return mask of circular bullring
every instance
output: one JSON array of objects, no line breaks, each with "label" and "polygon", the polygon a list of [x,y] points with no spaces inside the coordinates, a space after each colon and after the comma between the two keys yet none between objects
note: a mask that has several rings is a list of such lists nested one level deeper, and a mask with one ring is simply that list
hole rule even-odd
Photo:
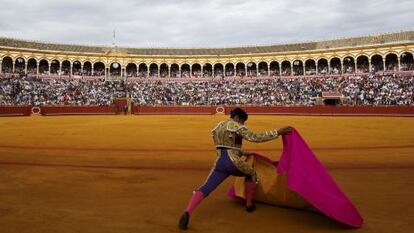
[{"label": "circular bullring", "polygon": [[6,38],[0,38],[0,72],[4,74],[13,73],[53,77],[69,77],[78,76],[90,78],[102,77],[141,78],[145,77],[162,78],[170,77],[178,78],[225,77],[269,77],[315,75],[354,73],[368,73],[374,71],[391,72],[413,70],[414,38],[414,31],[402,32],[323,41],[263,46],[224,48],[126,48],[114,46],[92,46],[37,42]]}]

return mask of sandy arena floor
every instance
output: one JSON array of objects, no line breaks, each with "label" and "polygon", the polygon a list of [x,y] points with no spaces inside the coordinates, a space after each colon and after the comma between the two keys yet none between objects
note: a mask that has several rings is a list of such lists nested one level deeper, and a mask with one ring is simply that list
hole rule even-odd
[{"label": "sandy arena floor", "polygon": [[[97,232],[101,233],[158,232],[179,232],[177,222],[189,199],[192,191],[204,181],[215,158],[210,131],[218,122],[228,116],[67,116],[63,117],[38,117],[0,118],[0,233]],[[252,214],[245,212],[242,206],[229,200],[225,194],[232,180],[227,180],[197,208],[191,220],[189,232],[296,232],[334,232],[383,233],[414,232],[414,118],[380,117],[319,117],[251,116],[247,124],[251,130],[257,131],[290,125],[297,128],[343,190],[358,208],[365,220],[365,225],[360,229],[350,229],[323,216],[307,212],[262,205]],[[245,143],[245,150],[258,151],[278,159],[282,144],[281,139],[261,144]]]}]

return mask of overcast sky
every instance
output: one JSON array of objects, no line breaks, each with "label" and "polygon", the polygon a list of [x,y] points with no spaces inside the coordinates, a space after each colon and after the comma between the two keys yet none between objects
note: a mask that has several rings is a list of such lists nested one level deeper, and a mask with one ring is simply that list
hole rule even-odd
[{"label": "overcast sky", "polygon": [[414,29],[414,0],[249,0],[104,0],[0,0],[0,37],[7,37],[54,42],[96,45],[111,45],[114,27],[116,30],[116,41],[119,46],[128,47],[226,47],[288,43],[339,38]]}]

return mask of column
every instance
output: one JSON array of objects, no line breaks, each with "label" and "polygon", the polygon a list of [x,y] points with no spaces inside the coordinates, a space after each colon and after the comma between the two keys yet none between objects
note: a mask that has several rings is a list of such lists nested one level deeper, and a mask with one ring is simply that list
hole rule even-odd
[{"label": "column", "polygon": [[247,76],[247,64],[243,64],[245,65],[245,76]]},{"label": "column", "polygon": [[260,76],[259,75],[259,67],[257,63],[256,65],[256,77]]},{"label": "column", "polygon": [[2,72],[2,60],[0,60],[0,75]]},{"label": "column", "polygon": [[316,68],[315,74],[318,75],[319,74],[318,67],[318,62],[315,61],[315,70]]},{"label": "column", "polygon": [[327,61],[327,72],[329,75],[330,71],[330,61]]},{"label": "column", "polygon": [[161,68],[160,70],[161,66],[156,67],[158,68],[158,78],[162,77],[161,76]]},{"label": "column", "polygon": [[51,63],[48,64],[49,66],[48,74],[51,75]]},{"label": "column", "polygon": [[12,60],[12,73],[16,72],[15,71],[15,65],[16,65],[14,60]]},{"label": "column", "polygon": [[267,66],[267,76],[270,76],[270,63],[268,63]]},{"label": "column", "polygon": [[71,78],[73,75],[73,66],[71,62],[70,64],[70,73],[69,74]]},{"label": "column", "polygon": [[306,70],[305,69],[305,63],[302,63],[303,67],[303,75],[307,75],[305,73]]},{"label": "column", "polygon": [[63,62],[58,63],[60,64],[59,69],[59,76],[61,76],[62,72],[62,64]]},{"label": "column", "polygon": [[36,75],[38,78],[39,74],[39,62],[37,62],[36,66],[37,64],[36,71]]},{"label": "column", "polygon": [[384,71],[388,70],[386,68],[386,60],[387,59],[383,58],[383,71]]},{"label": "column", "polygon": [[368,58],[368,73],[371,73],[371,60],[372,59]]},{"label": "column", "polygon": [[91,67],[91,75],[94,76],[94,64],[92,64]]},{"label": "column", "polygon": [[[398,71],[401,71],[401,65],[400,56],[397,57],[398,63]],[[0,68],[1,70],[1,62],[0,64]],[[0,71],[0,72],[1,72],[2,71]]]},{"label": "column", "polygon": [[293,62],[291,62],[290,65],[290,72],[291,70],[290,76],[294,76],[293,67]]},{"label": "column", "polygon": [[204,65],[200,64],[201,68],[201,77],[204,77],[204,74],[203,69]]},{"label": "column", "polygon": [[341,74],[343,74],[345,70],[344,65],[344,63],[342,59],[341,62]]},{"label": "column", "polygon": [[357,63],[354,59],[354,73],[358,72],[357,71]]},{"label": "column", "polygon": [[108,71],[107,73],[107,67],[105,65],[104,69],[105,73],[104,76],[105,74],[105,79],[107,79],[107,75]]},{"label": "column", "polygon": [[179,78],[181,78],[181,65],[179,65],[179,70],[178,68],[179,74]]},{"label": "column", "polygon": [[171,65],[169,66],[168,67],[168,74],[170,75],[168,75],[170,79],[172,75]]},{"label": "column", "polygon": [[145,76],[149,77],[150,71],[149,67],[150,68],[147,64],[147,75]]},{"label": "column", "polygon": [[135,64],[137,67],[137,78],[139,75],[139,64]]}]

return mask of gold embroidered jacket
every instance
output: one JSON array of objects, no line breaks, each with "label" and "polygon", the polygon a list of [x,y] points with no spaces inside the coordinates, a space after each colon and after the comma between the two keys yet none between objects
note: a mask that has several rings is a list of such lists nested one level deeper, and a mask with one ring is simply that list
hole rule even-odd
[{"label": "gold embroidered jacket", "polygon": [[277,138],[278,134],[277,130],[268,131],[259,133],[254,133],[248,130],[246,126],[238,123],[230,118],[230,119],[220,122],[212,131],[213,140],[216,148],[226,148],[240,150],[241,152],[242,138],[252,142],[263,142],[271,140]]}]

